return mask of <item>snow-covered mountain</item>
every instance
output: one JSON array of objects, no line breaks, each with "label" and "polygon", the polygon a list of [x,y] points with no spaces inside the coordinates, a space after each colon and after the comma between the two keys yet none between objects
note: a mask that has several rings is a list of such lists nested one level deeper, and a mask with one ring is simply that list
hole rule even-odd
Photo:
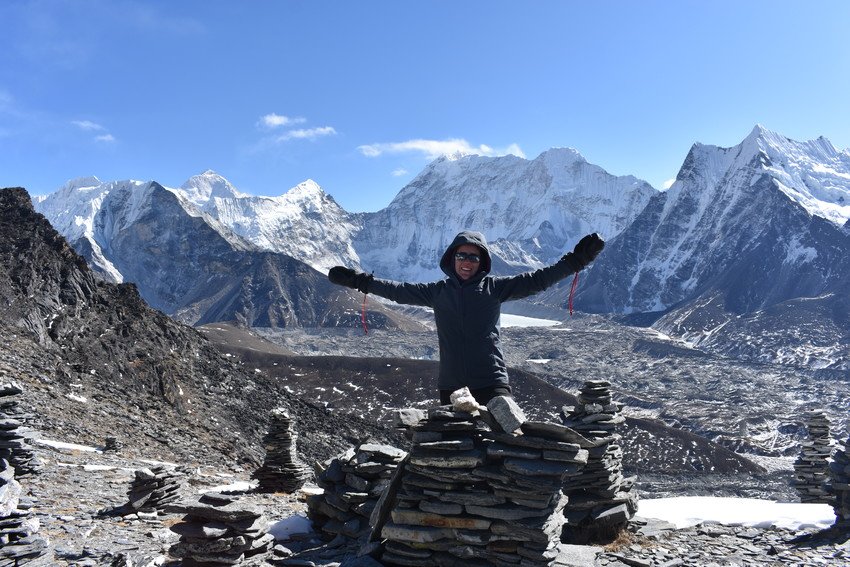
[{"label": "snow-covered mountain", "polygon": [[589,163],[573,149],[550,149],[531,161],[513,156],[492,158],[477,156],[437,159],[407,185],[385,209],[364,217],[362,229],[356,235],[354,245],[365,268],[385,277],[410,281],[424,281],[443,278],[438,263],[446,247],[460,230],[471,229],[482,231],[492,244],[495,272],[505,274],[528,270],[552,262],[569,250],[581,236],[596,231],[609,239],[620,233],[637,215],[656,192],[649,184],[632,176],[616,177]]},{"label": "snow-covered mountain", "polygon": [[[291,256],[263,249],[238,235],[188,200],[187,194],[197,198],[205,193],[213,203],[227,186],[207,175],[208,184],[197,183],[195,193],[166,188],[155,182],[130,181],[101,183],[94,177],[71,181],[57,192],[41,200],[36,206],[102,276],[107,281],[134,283],[148,304],[184,322],[195,324],[217,321],[236,321],[248,325],[279,327],[296,325],[309,326],[360,326],[359,298],[352,292],[331,284],[323,274]],[[375,327],[408,325],[404,319],[376,304],[371,310],[369,324]],[[242,198],[234,189],[232,198]]]},{"label": "snow-covered mountain", "polygon": [[[670,190],[656,195],[630,226],[611,242],[586,278],[577,301],[585,310],[631,314],[654,312],[666,314],[655,325],[659,330],[687,339],[694,344],[728,352],[747,350],[729,342],[732,335],[739,341],[754,343],[770,319],[773,330],[785,331],[781,339],[769,341],[774,350],[784,343],[816,341],[819,331],[800,337],[800,322],[787,307],[784,311],[787,321],[777,314],[775,306],[801,298],[826,304],[818,308],[806,306],[814,321],[842,330],[838,342],[850,329],[841,301],[850,283],[850,236],[844,227],[850,217],[850,152],[836,150],[826,139],[798,143],[757,126],[741,144],[730,148],[694,144]],[[753,358],[764,360],[765,348],[753,348]],[[736,328],[734,335],[723,334],[722,328]],[[807,358],[802,352],[797,358],[800,363]],[[830,362],[821,360],[815,364],[829,366]]]},{"label": "snow-covered mountain", "polygon": [[225,178],[209,170],[189,179],[177,192],[235,233],[263,249],[286,254],[296,258],[325,273],[333,265],[359,265],[359,258],[352,245],[353,235],[358,227],[353,216],[345,211],[312,180],[308,180],[277,197],[252,196],[240,193]]}]

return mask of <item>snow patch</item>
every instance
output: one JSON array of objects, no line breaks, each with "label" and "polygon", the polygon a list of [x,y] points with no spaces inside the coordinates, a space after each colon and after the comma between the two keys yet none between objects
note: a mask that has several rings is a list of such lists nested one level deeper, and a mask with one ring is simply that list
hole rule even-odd
[{"label": "snow patch", "polygon": [[637,515],[647,518],[655,518],[672,523],[678,528],[690,527],[702,523],[715,523],[732,526],[767,528],[773,526],[790,530],[800,530],[809,528],[824,529],[834,524],[835,516],[832,507],[826,504],[790,503],[744,498],[694,496],[640,500]]}]

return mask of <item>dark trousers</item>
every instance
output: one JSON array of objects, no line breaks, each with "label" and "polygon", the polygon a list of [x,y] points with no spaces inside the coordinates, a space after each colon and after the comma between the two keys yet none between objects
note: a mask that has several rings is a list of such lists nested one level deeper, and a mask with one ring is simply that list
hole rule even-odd
[{"label": "dark trousers", "polygon": [[[479,404],[486,405],[493,397],[502,396],[512,397],[511,388],[507,385],[498,385],[479,389],[470,390],[473,396]],[[441,405],[450,405],[451,401],[450,397],[453,392],[452,390],[440,390],[440,401]]]}]

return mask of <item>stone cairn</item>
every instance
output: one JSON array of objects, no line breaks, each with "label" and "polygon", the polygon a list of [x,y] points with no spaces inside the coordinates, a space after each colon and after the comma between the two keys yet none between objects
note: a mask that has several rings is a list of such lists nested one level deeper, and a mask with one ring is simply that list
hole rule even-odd
[{"label": "stone cairn", "polygon": [[380,497],[387,489],[391,479],[407,453],[400,449],[386,445],[365,441],[341,455],[315,465],[316,475],[319,486],[324,489],[324,493],[309,496],[307,500],[309,517],[315,526],[331,537],[339,535],[355,539],[368,535],[370,531],[369,519]]},{"label": "stone cairn", "polygon": [[12,382],[0,384],[0,459],[5,459],[14,468],[17,478],[39,473],[43,465],[35,455],[29,441],[32,434],[31,430],[23,425],[33,417],[25,412],[19,406],[20,396],[23,392],[22,388]]},{"label": "stone cairn", "polygon": [[264,463],[252,476],[259,481],[258,490],[265,492],[280,492],[291,493],[301,488],[312,475],[309,467],[298,458],[296,451],[296,444],[297,434],[294,429],[293,422],[285,408],[277,408],[271,412],[271,423],[264,440],[266,455]]},{"label": "stone cairn", "polygon": [[163,465],[152,468],[135,469],[134,478],[128,492],[129,506],[141,519],[155,519],[159,513],[164,512],[167,506],[179,498],[179,492],[185,473],[182,469],[168,468]]},{"label": "stone cairn", "polygon": [[375,528],[386,541],[381,561],[384,565],[448,566],[511,566],[538,567],[554,565],[561,548],[560,537],[564,520],[563,509],[567,500],[561,488],[580,473],[588,458],[587,439],[560,424],[527,421],[512,398],[496,397],[487,406],[471,413],[446,406],[429,409],[426,417],[411,427],[412,451],[398,478],[398,492],[387,497],[394,503],[386,523],[376,522]]},{"label": "stone cairn", "polygon": [[180,540],[169,548],[170,556],[181,559],[182,567],[233,565],[264,565],[275,538],[269,532],[269,522],[260,508],[239,504],[237,497],[215,493],[207,493],[191,500],[170,505],[166,511],[185,515],[181,522],[174,525],[169,529],[180,535]]},{"label": "stone cairn", "polygon": [[28,497],[24,496],[22,486],[15,479],[15,470],[5,458],[0,458],[0,567],[14,567],[18,565],[23,565],[47,554],[48,550],[48,544],[46,540],[37,534],[39,525],[38,520],[30,518],[31,510],[33,503]]},{"label": "stone cairn", "polygon": [[832,503],[832,499],[829,486],[829,460],[832,450],[830,435],[830,422],[824,410],[814,410],[804,413],[803,422],[808,432],[808,439],[802,443],[801,452],[794,464],[794,486],[802,503]]},{"label": "stone cairn", "polygon": [[117,437],[113,436],[106,436],[103,451],[106,452],[111,452],[116,453],[123,449],[123,444],[118,441]]},{"label": "stone cairn", "polygon": [[831,487],[835,497],[832,503],[836,517],[835,527],[845,531],[850,531],[850,437],[844,446],[839,448],[835,454],[830,465]]},{"label": "stone cairn", "polygon": [[585,381],[579,393],[577,406],[564,406],[562,416],[564,425],[578,432],[592,442],[587,463],[580,475],[570,479],[570,485],[564,488],[569,500],[565,510],[567,520],[562,537],[563,541],[571,543],[601,542],[612,539],[637,512],[637,493],[632,491],[637,477],[624,478],[622,461],[623,453],[620,443],[621,436],[615,429],[626,420],[620,414],[622,404],[612,400],[609,382],[604,380]]}]

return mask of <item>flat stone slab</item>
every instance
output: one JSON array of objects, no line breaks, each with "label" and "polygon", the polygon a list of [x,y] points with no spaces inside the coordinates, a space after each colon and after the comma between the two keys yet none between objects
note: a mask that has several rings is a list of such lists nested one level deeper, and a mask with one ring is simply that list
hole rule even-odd
[{"label": "flat stone slab", "polygon": [[391,516],[394,523],[398,524],[444,528],[457,528],[461,529],[488,530],[492,522],[486,519],[478,518],[467,516],[446,516],[439,514],[424,512],[416,510],[404,510],[398,508],[392,511]]},{"label": "flat stone slab", "polygon": [[510,433],[520,428],[527,419],[523,411],[512,397],[504,396],[496,396],[487,403],[487,408],[491,415],[504,431]]}]

